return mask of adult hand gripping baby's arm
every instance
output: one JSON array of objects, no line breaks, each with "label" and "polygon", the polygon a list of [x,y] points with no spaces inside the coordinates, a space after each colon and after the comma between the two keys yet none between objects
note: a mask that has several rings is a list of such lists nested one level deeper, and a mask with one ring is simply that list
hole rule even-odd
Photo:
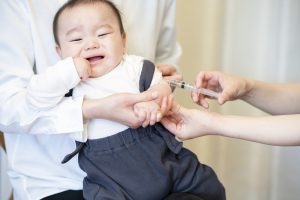
[{"label": "adult hand gripping baby's arm", "polygon": [[96,118],[106,119],[115,121],[133,128],[136,128],[141,126],[145,119],[139,117],[135,115],[133,107],[136,103],[155,100],[159,96],[154,92],[152,93],[146,93],[134,94],[124,93],[114,94],[105,98],[99,99],[85,99],[83,102],[83,116],[85,120]]}]

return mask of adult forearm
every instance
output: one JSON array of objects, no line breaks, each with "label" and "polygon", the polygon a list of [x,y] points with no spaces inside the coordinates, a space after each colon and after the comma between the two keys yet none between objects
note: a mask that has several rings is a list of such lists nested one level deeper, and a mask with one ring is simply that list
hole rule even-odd
[{"label": "adult forearm", "polygon": [[136,94],[124,93],[120,93],[118,94],[114,94],[101,99],[84,99],[82,108],[84,120],[87,120],[97,118],[110,120],[115,121],[130,127],[136,128],[142,125],[142,121],[135,114],[133,110],[133,106],[138,102],[151,101],[157,99],[157,95],[150,93],[140,93]]},{"label": "adult forearm", "polygon": [[244,100],[254,106],[266,112],[274,115],[279,114],[296,114],[300,113],[300,104],[299,106],[300,98],[300,92],[296,92],[300,90],[300,84],[282,84],[270,83],[259,81],[253,81],[253,87],[249,93],[241,98]]},{"label": "adult forearm", "polygon": [[216,115],[213,124],[215,134],[233,138],[235,138],[267,144],[274,145],[287,146],[296,145],[300,145],[300,127],[298,126],[300,118],[300,115],[283,115],[273,116],[255,117],[233,116],[220,115]]}]

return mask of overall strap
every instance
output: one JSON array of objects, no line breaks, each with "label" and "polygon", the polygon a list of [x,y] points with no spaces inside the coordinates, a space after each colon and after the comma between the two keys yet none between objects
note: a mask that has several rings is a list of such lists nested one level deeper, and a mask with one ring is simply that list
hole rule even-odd
[{"label": "overall strap", "polygon": [[85,143],[81,142],[77,142],[76,140],[76,149],[72,152],[64,157],[62,161],[60,162],[63,164],[67,163],[67,162],[73,158],[76,154],[80,152],[83,147],[84,147]]},{"label": "overall strap", "polygon": [[69,92],[64,95],[66,97],[72,97],[73,93],[73,89],[70,89]]},{"label": "overall strap", "polygon": [[140,92],[146,91],[150,86],[151,84],[155,69],[155,65],[150,61],[148,60],[144,60],[142,71],[140,77],[139,84],[139,88]]}]

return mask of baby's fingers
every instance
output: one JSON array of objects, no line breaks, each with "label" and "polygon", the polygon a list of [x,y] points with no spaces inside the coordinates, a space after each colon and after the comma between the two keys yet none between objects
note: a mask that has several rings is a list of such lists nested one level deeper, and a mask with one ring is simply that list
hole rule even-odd
[{"label": "baby's fingers", "polygon": [[144,128],[148,126],[150,123],[151,117],[151,113],[147,112],[145,112],[146,117],[145,118],[144,122],[142,123],[142,127],[144,127]]},{"label": "baby's fingers", "polygon": [[151,112],[150,121],[150,125],[154,125],[157,121],[157,112]]}]

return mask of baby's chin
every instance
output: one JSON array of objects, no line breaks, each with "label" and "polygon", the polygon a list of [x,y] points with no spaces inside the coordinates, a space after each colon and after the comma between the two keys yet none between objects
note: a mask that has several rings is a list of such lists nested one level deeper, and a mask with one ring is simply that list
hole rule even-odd
[{"label": "baby's chin", "polygon": [[101,65],[94,65],[93,67],[92,65],[91,72],[91,76],[89,77],[93,78],[97,78],[105,75],[109,73],[116,68],[114,67],[109,67]]}]

